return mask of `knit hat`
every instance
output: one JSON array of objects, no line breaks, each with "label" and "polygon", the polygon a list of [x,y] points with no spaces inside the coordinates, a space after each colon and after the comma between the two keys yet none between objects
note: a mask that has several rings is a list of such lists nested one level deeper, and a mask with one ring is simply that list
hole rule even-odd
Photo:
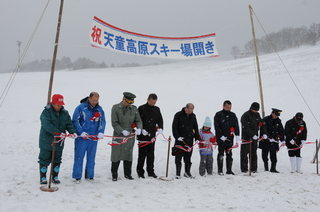
[{"label": "knit hat", "polygon": [[205,119],[203,126],[206,127],[207,127],[211,128],[212,126],[211,120],[209,116],[208,115]]},{"label": "knit hat", "polygon": [[302,120],[303,118],[303,113],[299,112],[297,114],[296,112],[295,118],[296,116],[296,120]]},{"label": "knit hat", "polygon": [[53,104],[57,104],[63,106],[61,105],[65,105],[64,101],[64,97],[62,95],[58,94],[54,94],[52,97],[52,99],[51,103]]},{"label": "knit hat", "polygon": [[260,107],[259,103],[255,102],[254,101],[251,105],[250,109],[254,110],[259,111]]}]

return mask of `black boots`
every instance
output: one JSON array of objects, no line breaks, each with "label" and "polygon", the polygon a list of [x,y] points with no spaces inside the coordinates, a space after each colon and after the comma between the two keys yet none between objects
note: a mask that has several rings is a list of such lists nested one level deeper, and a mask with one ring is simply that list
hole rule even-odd
[{"label": "black boots", "polygon": [[227,157],[226,161],[227,165],[226,163],[227,167],[227,171],[226,174],[231,175],[235,175],[232,171],[232,166],[233,160],[234,159],[230,158]]},{"label": "black boots", "polygon": [[[268,162],[264,162],[264,165],[265,171],[269,171],[268,164]],[[270,169],[270,171],[271,171],[271,170]]]},{"label": "black boots", "polygon": [[123,161],[124,173],[125,178],[130,179],[128,180],[132,180],[134,179],[131,175],[132,161]]},{"label": "black boots", "polygon": [[276,173],[280,173],[276,170],[276,162],[272,162],[271,165],[270,173],[271,172]]},{"label": "black boots", "polygon": [[58,176],[60,169],[60,164],[54,163],[53,166],[52,182],[56,184],[60,184],[60,179],[59,181]]},{"label": "black boots", "polygon": [[223,172],[223,156],[218,156],[217,161],[218,171],[218,175],[224,175]]},{"label": "black boots", "polygon": [[112,180],[113,181],[117,181],[118,179],[118,169],[120,162],[120,161],[116,162],[112,162],[111,166]]},{"label": "black boots", "polygon": [[[46,165],[40,164],[39,163],[40,177],[40,184],[46,184],[48,183],[46,177],[47,169],[48,169]],[[60,164],[55,164],[57,163],[53,164],[52,182],[52,183],[59,184],[60,182],[58,178],[58,176],[60,168]]]},{"label": "black boots", "polygon": [[194,179],[194,176],[192,176],[190,171],[191,169],[191,163],[187,163],[189,164],[185,164],[185,170],[184,177],[191,178],[189,179]]},{"label": "black boots", "polygon": [[180,178],[181,168],[181,164],[176,164],[176,179],[179,179]]},{"label": "black boots", "polygon": [[42,164],[39,164],[40,176],[40,184],[47,184],[46,174],[47,172],[47,166]]}]

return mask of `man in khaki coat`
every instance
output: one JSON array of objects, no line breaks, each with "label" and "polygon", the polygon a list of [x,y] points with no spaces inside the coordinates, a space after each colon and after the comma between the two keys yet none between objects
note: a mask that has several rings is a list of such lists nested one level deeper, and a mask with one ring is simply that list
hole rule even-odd
[{"label": "man in khaki coat", "polygon": [[[138,110],[136,106],[132,105],[134,102],[135,95],[129,92],[124,92],[122,102],[117,104],[113,105],[111,112],[111,117],[112,127],[114,128],[113,137],[129,137],[134,134],[139,135],[141,134],[142,124],[141,118]],[[114,146],[112,146],[111,155],[111,159],[112,163],[111,167],[112,177],[112,181],[117,181],[118,177],[118,168],[121,160],[123,160],[124,174],[125,178],[132,180],[134,179],[131,175],[132,161],[132,153],[135,140],[135,137],[129,139],[126,143]],[[117,142],[120,143],[123,141],[121,139],[117,139],[113,138],[113,143]]]}]

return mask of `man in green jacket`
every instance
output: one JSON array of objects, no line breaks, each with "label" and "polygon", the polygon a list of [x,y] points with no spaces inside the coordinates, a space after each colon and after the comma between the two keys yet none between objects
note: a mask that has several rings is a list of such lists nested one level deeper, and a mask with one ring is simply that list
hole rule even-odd
[{"label": "man in green jacket", "polygon": [[[39,155],[38,162],[40,166],[40,184],[47,184],[46,176],[47,168],[51,162],[53,147],[52,143],[61,139],[53,137],[59,135],[62,137],[66,137],[66,130],[70,133],[72,138],[77,137],[76,132],[74,128],[68,111],[63,108],[64,100],[63,96],[59,94],[52,95],[52,101],[46,105],[40,117],[41,125],[40,133],[39,138],[39,145],[40,151]],[[63,140],[56,144],[55,152],[54,157],[54,164],[50,164],[53,166],[52,182],[57,184],[61,182],[58,179],[58,175],[61,162],[62,164],[62,154],[64,146]]]},{"label": "man in green jacket", "polygon": [[[111,112],[111,117],[112,127],[114,128],[113,137],[129,137],[134,134],[139,135],[141,134],[142,125],[142,121],[138,110],[136,106],[132,105],[134,102],[135,95],[129,92],[124,92],[122,102],[117,104],[113,105]],[[117,171],[121,160],[123,160],[124,174],[125,178],[133,181],[133,177],[131,176],[132,160],[132,153],[135,140],[135,137],[131,137],[133,138],[128,139],[126,143],[118,145],[112,146],[111,155],[112,167],[111,165],[112,179],[113,181],[117,181],[118,175]],[[123,141],[118,139],[113,139],[113,143],[120,143]]]}]

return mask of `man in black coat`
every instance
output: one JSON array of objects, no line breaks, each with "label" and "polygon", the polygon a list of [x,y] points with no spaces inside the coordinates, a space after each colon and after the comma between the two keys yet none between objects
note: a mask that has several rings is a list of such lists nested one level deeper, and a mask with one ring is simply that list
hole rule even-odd
[{"label": "man in black coat", "polygon": [[279,117],[282,111],[278,109],[272,107],[272,111],[270,115],[263,118],[263,124],[265,125],[268,139],[265,139],[259,142],[259,148],[262,149],[262,158],[264,162],[265,171],[269,171],[268,162],[268,155],[270,152],[271,167],[270,172],[276,173],[280,173],[276,170],[277,156],[277,152],[279,149],[279,142],[285,143],[284,136],[284,129],[281,121]]},{"label": "man in black coat", "polygon": [[245,142],[252,142],[249,144],[242,144],[241,146],[240,155],[240,159],[241,171],[244,173],[248,172],[248,156],[250,152],[250,145],[252,146],[251,151],[251,164],[250,168],[253,173],[257,173],[257,149],[259,136],[259,132],[260,130],[260,135],[263,134],[263,139],[267,139],[267,137],[265,133],[265,129],[262,123],[262,120],[259,113],[258,112],[260,108],[260,107],[259,103],[255,102],[254,101],[251,105],[250,109],[243,114],[241,118],[242,130],[242,140]]},{"label": "man in black coat", "polygon": [[[303,120],[303,114],[299,111],[294,117],[286,122],[285,127],[286,145],[288,149],[289,149],[288,154],[290,159],[291,167],[291,173],[297,172],[302,174],[301,169],[301,165],[302,159],[300,154],[301,148],[300,150],[300,146],[306,144],[307,134],[307,128],[306,124]],[[291,149],[297,149],[295,150],[290,150]]]},{"label": "man in black coat", "polygon": [[[195,106],[191,103],[188,103],[182,110],[176,113],[173,120],[172,127],[173,135],[175,139],[175,146],[180,146],[186,149],[193,147],[194,139],[197,140],[199,139],[199,133],[197,121],[196,116],[193,112]],[[188,178],[194,178],[190,172],[191,168],[191,164],[192,148],[191,151],[186,151],[182,150],[177,154],[175,155],[176,173],[176,179],[180,179],[181,165],[181,161],[183,157],[185,166],[185,171],[184,176]]]},{"label": "man in black coat", "polygon": [[233,147],[233,140],[236,135],[236,142],[240,141],[239,130],[239,126],[237,116],[231,110],[232,105],[230,101],[226,100],[223,104],[223,109],[215,114],[214,119],[214,124],[216,136],[218,144],[218,153],[217,157],[218,173],[219,175],[223,175],[223,161],[224,153],[226,153],[226,164],[227,170],[226,174],[230,174],[235,175],[232,171],[232,164],[233,160],[232,155],[232,150],[228,148]]},{"label": "man in black coat", "polygon": [[[155,106],[157,99],[157,94],[149,94],[146,104],[142,105],[138,108],[139,113],[142,120],[143,126],[142,134],[138,135],[138,142],[146,142],[155,139],[156,134],[157,130],[159,134],[162,134],[163,126],[163,120],[161,112],[159,107]],[[138,161],[137,168],[137,172],[139,177],[144,178],[144,171],[143,167],[146,158],[148,176],[152,177],[157,178],[157,176],[154,172],[154,155],[155,141],[143,147],[139,147]]]}]

